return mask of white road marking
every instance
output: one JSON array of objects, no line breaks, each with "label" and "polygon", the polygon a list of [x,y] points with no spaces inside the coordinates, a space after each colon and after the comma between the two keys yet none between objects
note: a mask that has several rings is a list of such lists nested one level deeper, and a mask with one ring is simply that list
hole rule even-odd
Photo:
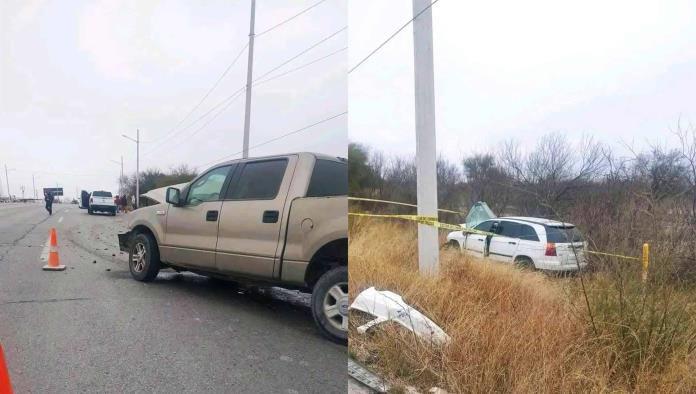
[{"label": "white road marking", "polygon": [[40,258],[41,261],[46,262],[48,257],[48,255],[50,248],[50,236],[49,236],[43,249],[42,248],[42,252]]},{"label": "white road marking", "polygon": [[64,217],[62,216],[61,216],[58,221],[58,223],[61,223],[63,221]]}]

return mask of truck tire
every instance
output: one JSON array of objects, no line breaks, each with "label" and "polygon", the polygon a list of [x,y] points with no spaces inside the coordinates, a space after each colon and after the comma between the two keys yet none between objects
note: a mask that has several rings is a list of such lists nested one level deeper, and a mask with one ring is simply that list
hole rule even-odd
[{"label": "truck tire", "polygon": [[94,214],[93,213],[92,209],[88,207],[88,214],[90,215]]},{"label": "truck tire", "polygon": [[134,237],[129,250],[129,267],[132,277],[138,281],[149,282],[155,279],[159,272],[160,268],[160,259],[158,247],[156,241],[152,235],[145,233],[139,233]]},{"label": "truck tire", "polygon": [[312,314],[320,332],[326,337],[334,342],[341,344],[347,344],[348,328],[348,310],[349,306],[348,289],[348,272],[347,267],[341,266],[333,269],[323,274],[319,279],[313,289],[311,306]]}]

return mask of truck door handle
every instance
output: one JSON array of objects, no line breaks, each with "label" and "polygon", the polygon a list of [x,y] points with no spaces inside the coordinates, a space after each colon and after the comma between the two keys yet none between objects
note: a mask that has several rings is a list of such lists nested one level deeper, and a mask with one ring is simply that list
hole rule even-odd
[{"label": "truck door handle", "polygon": [[477,241],[482,242],[485,240],[479,238],[478,240],[477,238]]},{"label": "truck door handle", "polygon": [[206,211],[206,221],[217,221],[218,219],[218,211],[216,210]]},{"label": "truck door handle", "polygon": [[517,244],[517,242],[511,241],[509,241],[508,244],[515,245]]},{"label": "truck door handle", "polygon": [[279,211],[273,210],[268,210],[263,212],[262,222],[265,223],[277,223],[278,221],[279,215]]}]

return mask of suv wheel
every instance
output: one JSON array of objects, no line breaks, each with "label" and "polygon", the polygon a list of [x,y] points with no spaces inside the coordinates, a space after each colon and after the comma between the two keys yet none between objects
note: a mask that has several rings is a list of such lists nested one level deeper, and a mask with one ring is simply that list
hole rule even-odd
[{"label": "suv wheel", "polygon": [[343,266],[331,270],[323,274],[314,287],[312,294],[312,301],[311,308],[314,319],[322,334],[336,343],[347,344],[349,299],[348,294],[348,274],[347,267]]},{"label": "suv wheel", "polygon": [[526,257],[520,257],[515,260],[516,265],[521,268],[524,269],[528,270],[533,271],[536,269],[534,264],[532,260],[530,258]]},{"label": "suv wheel", "polygon": [[152,235],[144,233],[139,233],[134,237],[129,250],[129,266],[130,272],[134,279],[145,282],[151,281],[156,277],[159,272],[160,268],[159,250],[156,241]]}]

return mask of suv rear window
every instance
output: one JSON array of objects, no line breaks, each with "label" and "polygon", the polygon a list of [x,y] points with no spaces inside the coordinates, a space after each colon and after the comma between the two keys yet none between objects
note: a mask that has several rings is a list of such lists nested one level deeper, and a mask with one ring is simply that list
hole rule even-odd
[{"label": "suv rear window", "polygon": [[521,224],[519,237],[521,240],[534,241],[539,241],[538,235],[532,226]]},{"label": "suv rear window", "polygon": [[112,193],[111,192],[103,191],[96,191],[92,193],[92,196],[99,197],[112,197]]},{"label": "suv rear window", "polygon": [[582,242],[583,240],[582,236],[578,230],[574,226],[564,227],[545,226],[547,239],[547,242],[560,243],[578,242]]},{"label": "suv rear window", "polygon": [[348,169],[345,163],[328,160],[318,159],[315,164],[307,192],[307,197],[343,196],[348,194]]}]

